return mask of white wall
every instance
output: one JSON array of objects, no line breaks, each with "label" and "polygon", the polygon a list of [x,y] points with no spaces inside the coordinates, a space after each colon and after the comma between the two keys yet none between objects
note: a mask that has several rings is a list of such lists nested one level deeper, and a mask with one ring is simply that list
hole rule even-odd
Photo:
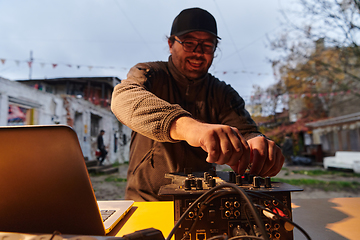
[{"label": "white wall", "polygon": [[8,107],[12,100],[16,103],[36,109],[37,117],[34,123],[40,125],[63,124],[72,126],[77,133],[84,156],[91,160],[95,159],[96,141],[96,137],[91,137],[91,114],[101,116],[100,129],[105,129],[104,142],[108,149],[108,161],[104,163],[124,162],[129,160],[129,140],[125,146],[121,146],[122,140],[118,139],[117,152],[114,152],[115,146],[115,136],[121,136],[125,133],[130,141],[131,132],[128,127],[119,125],[117,120],[110,110],[100,107],[82,99],[78,99],[64,95],[56,95],[44,92],[27,86],[18,82],[14,82],[0,77],[0,126],[5,126],[8,124],[7,120],[8,116]]}]

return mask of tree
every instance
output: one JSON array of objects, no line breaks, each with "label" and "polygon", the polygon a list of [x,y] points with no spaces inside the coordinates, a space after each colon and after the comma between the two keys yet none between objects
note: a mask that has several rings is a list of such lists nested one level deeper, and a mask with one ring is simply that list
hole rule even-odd
[{"label": "tree", "polygon": [[[270,60],[273,65],[275,76],[277,76],[278,86],[282,86],[282,95],[288,95],[290,107],[298,106],[296,110],[299,118],[308,118],[312,120],[344,113],[344,108],[340,106],[345,102],[358,101],[360,96],[360,50],[359,46],[360,40],[360,0],[296,0],[300,7],[294,6],[300,11],[292,11],[290,15],[295,17],[290,17],[289,11],[282,11],[286,23],[281,34],[269,38],[270,46],[273,50],[280,53],[278,58]],[[274,97],[280,97],[276,91]],[[267,93],[273,94],[272,90]]]},{"label": "tree", "polygon": [[250,101],[250,105],[254,107],[254,106],[260,109],[259,114],[263,116],[273,116],[275,122],[276,120],[276,112],[284,105],[284,101],[282,97],[284,94],[284,89],[282,85],[282,82],[279,81],[274,84],[271,85],[265,89],[261,88],[261,86],[257,85],[253,86],[254,90]]}]

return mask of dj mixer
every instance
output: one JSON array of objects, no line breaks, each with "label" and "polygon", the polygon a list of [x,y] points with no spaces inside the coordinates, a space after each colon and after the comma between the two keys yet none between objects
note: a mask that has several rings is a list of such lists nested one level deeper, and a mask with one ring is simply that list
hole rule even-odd
[{"label": "dj mixer", "polygon": [[292,240],[294,224],[292,221],[291,198],[291,192],[296,191],[302,191],[302,189],[296,187],[285,183],[273,182],[270,177],[262,178],[258,176],[252,176],[248,174],[241,175],[237,175],[233,172],[214,172],[175,173],[167,174],[166,177],[172,179],[172,183],[161,187],[159,193],[160,195],[173,196],[174,204],[174,220],[177,225],[176,230],[174,230],[175,240],[188,239],[188,240],[219,239],[215,236],[225,236],[229,238],[239,236],[250,236],[246,239],[254,239],[252,236],[258,237],[255,239],[269,239]]}]

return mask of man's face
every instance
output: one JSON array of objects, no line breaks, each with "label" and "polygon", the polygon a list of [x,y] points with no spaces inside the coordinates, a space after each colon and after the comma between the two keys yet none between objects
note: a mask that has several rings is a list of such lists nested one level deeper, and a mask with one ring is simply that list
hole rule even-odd
[{"label": "man's face", "polygon": [[172,55],[172,60],[176,68],[185,76],[190,79],[197,79],[203,77],[208,71],[212,63],[214,57],[214,53],[203,53],[202,44],[212,44],[216,44],[216,37],[206,32],[196,31],[175,38],[181,42],[188,41],[196,40],[202,43],[197,46],[194,51],[190,52],[184,51],[183,45],[176,41],[172,43],[168,41],[170,52]]}]

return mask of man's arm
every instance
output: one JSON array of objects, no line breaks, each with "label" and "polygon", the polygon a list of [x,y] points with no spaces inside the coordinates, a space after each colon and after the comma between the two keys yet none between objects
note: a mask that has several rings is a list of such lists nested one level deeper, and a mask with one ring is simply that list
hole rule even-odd
[{"label": "man's arm", "polygon": [[229,165],[233,170],[239,174],[243,174],[248,166],[250,162],[252,166],[250,172],[252,174],[262,176],[274,176],[280,171],[284,162],[284,158],[279,147],[272,141],[262,136],[252,138],[247,141],[242,136],[237,128],[219,124],[212,124],[202,123],[189,117],[180,117],[173,122],[170,129],[170,136],[175,140],[184,140],[190,145],[196,147],[200,147],[208,153],[207,162],[212,163]]},{"label": "man's arm", "polygon": [[170,129],[170,136],[175,140],[184,140],[190,145],[196,147],[200,147],[208,153],[207,162],[219,164],[226,164],[230,166],[238,173],[243,173],[246,169],[249,163],[250,157],[250,150],[248,144],[242,136],[237,128],[219,124],[212,124],[202,123],[190,117],[180,117],[173,122]]},{"label": "man's arm", "polygon": [[[150,71],[148,66],[143,64],[139,64],[131,69],[126,80],[122,80],[120,84],[116,85],[112,94],[111,109],[119,121],[135,131],[154,140],[162,142],[166,141],[171,142],[175,142],[170,137],[169,131],[172,121],[181,116],[190,116],[192,115],[177,104],[171,104],[158,97],[147,89],[148,80],[147,73]],[[161,84],[162,78],[160,77],[156,77],[158,84]]]}]

